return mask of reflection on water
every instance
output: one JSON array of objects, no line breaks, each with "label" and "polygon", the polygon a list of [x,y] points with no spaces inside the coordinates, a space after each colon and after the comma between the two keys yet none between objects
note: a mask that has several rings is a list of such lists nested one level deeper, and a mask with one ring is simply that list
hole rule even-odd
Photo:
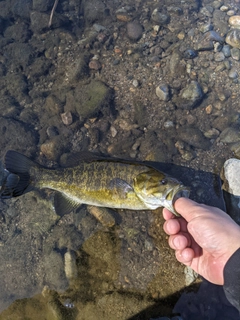
[{"label": "reflection on water", "polygon": [[[41,0],[1,0],[0,5],[0,105],[1,158],[9,148],[17,150],[48,166],[54,166],[65,161],[66,154],[86,149],[124,158],[153,161],[158,168],[169,173],[191,188],[191,197],[198,201],[224,208],[218,175],[223,162],[233,155],[239,158],[239,61],[240,57],[239,28],[239,1],[207,1],[188,0],[180,2],[175,0],[155,1],[139,0],[134,2],[123,0],[59,1],[49,29],[49,18],[55,1]],[[45,191],[28,193],[20,198],[1,201],[0,228],[0,301],[1,319],[147,319],[160,316],[170,316],[174,306],[186,285],[184,267],[177,262],[162,229],[163,220],[161,210],[136,212],[127,210],[99,212],[92,208],[84,206],[61,218],[56,215],[52,205],[52,193]],[[221,299],[209,302],[210,308],[198,307],[202,300],[200,294],[192,309],[185,303],[187,318],[195,309],[199,317],[213,319],[223,313],[225,302]],[[0,179],[2,184],[7,174],[1,168]],[[234,314],[231,319],[239,319]],[[175,312],[183,312],[181,308]]]}]

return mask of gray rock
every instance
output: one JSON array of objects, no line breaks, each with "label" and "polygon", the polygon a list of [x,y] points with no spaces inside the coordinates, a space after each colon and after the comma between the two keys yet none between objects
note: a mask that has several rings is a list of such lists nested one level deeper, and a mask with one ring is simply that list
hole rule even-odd
[{"label": "gray rock", "polygon": [[217,52],[216,54],[215,52],[214,59],[216,62],[220,62],[224,60],[225,58],[225,56],[223,52]]},{"label": "gray rock", "polygon": [[238,73],[235,69],[231,69],[228,74],[229,78],[232,79],[237,79],[238,77]]},{"label": "gray rock", "polygon": [[203,97],[203,93],[200,84],[196,81],[192,81],[189,85],[181,91],[179,96],[174,98],[173,100],[178,107],[180,108],[189,109],[189,110],[193,108],[201,101]]},{"label": "gray rock", "polygon": [[106,6],[102,0],[94,0],[90,1],[88,0],[84,0],[83,2],[82,0],[82,5],[84,16],[85,21],[89,24],[91,24],[97,21],[100,22],[104,22],[104,21],[108,15],[108,10]]},{"label": "gray rock", "polygon": [[[82,84],[76,87],[75,91],[74,92],[74,100],[70,103],[74,103],[76,111],[80,117],[86,118],[91,116],[97,113],[101,107],[101,111],[103,111],[102,107],[108,103],[109,102],[110,94],[110,88],[106,86],[103,82],[99,81],[91,81],[90,83],[84,86]],[[67,99],[67,103],[69,103],[69,102]]]},{"label": "gray rock", "polygon": [[12,13],[16,16],[21,17],[21,18],[29,20],[30,15],[30,11],[32,3],[32,0],[24,0],[18,1],[20,0],[14,0],[12,6]]},{"label": "gray rock", "polygon": [[28,156],[32,155],[32,152],[36,152],[37,136],[36,132],[27,128],[22,124],[18,121],[0,118],[1,142],[1,147],[0,156],[2,157],[8,149],[13,149],[17,151],[19,150]]},{"label": "gray rock", "polygon": [[164,25],[168,24],[170,20],[170,16],[166,13],[163,13],[158,10],[159,9],[154,9],[154,11],[152,13],[151,17],[152,21],[160,25]]},{"label": "gray rock", "polygon": [[30,33],[29,28],[27,24],[23,22],[18,22],[20,23],[14,24],[12,25],[7,28],[4,33],[4,37],[10,39],[20,42],[25,42],[29,39],[30,35]]},{"label": "gray rock", "polygon": [[69,83],[75,82],[79,81],[79,80],[83,75],[87,74],[88,70],[88,64],[89,56],[85,54],[79,54],[78,58],[68,63],[68,64],[65,69],[65,73],[66,77],[64,78],[67,78]]},{"label": "gray rock", "polygon": [[170,98],[170,93],[169,86],[166,84],[165,83],[158,85],[156,88],[156,94],[159,98],[160,100],[164,101],[168,101]]},{"label": "gray rock", "polygon": [[171,74],[175,74],[178,68],[179,63],[181,59],[181,54],[180,56],[179,52],[175,51],[176,52],[173,52],[170,58],[169,67]]},{"label": "gray rock", "polygon": [[199,148],[204,150],[208,150],[209,149],[211,145],[210,141],[206,138],[205,137],[201,131],[197,128],[193,127],[181,127],[177,130],[178,136],[178,138],[183,141],[194,147]]},{"label": "gray rock", "polygon": [[32,9],[35,11],[39,11],[43,12],[47,11],[52,8],[53,4],[54,4],[54,0],[32,0]]},{"label": "gray rock", "polygon": [[210,50],[214,49],[214,42],[224,43],[224,40],[217,32],[213,31],[209,31],[208,33],[207,31],[199,42],[198,45],[198,50]]},{"label": "gray rock", "polygon": [[197,51],[192,49],[188,49],[184,51],[183,54],[183,58],[188,59],[194,59],[197,55]]},{"label": "gray rock", "polygon": [[240,131],[236,129],[231,127],[227,127],[226,129],[221,132],[220,136],[220,140],[224,143],[233,143],[239,141],[240,141]]},{"label": "gray rock", "polygon": [[5,47],[5,54],[8,54],[9,58],[13,61],[15,65],[21,66],[24,68],[30,64],[35,54],[34,50],[31,45],[30,45],[27,43],[23,43],[13,42],[6,46]]},{"label": "gray rock", "polygon": [[240,184],[239,180],[240,170],[240,160],[232,158],[233,159],[229,159],[225,162],[221,172],[221,178],[223,182],[222,188],[224,192],[223,192],[226,204],[227,211],[232,218],[239,224],[240,224],[240,216],[239,212],[240,202]]},{"label": "gray rock", "polygon": [[224,45],[222,49],[223,54],[224,52],[225,57],[230,57],[231,55],[230,46],[228,45]]},{"label": "gray rock", "polygon": [[131,40],[136,41],[140,39],[142,37],[143,29],[142,25],[140,23],[133,21],[135,22],[128,22],[127,25],[127,35]]},{"label": "gray rock", "polygon": [[228,185],[227,191],[225,186],[225,189],[225,190],[234,195],[240,197],[240,182],[239,178],[240,174],[240,161],[239,159],[231,158],[232,159],[228,159],[224,164],[224,176],[228,183],[224,186]]},{"label": "gray rock", "polygon": [[228,18],[225,12],[223,12],[220,10],[214,10],[213,15],[213,21],[214,29],[219,31],[219,33],[224,34],[226,34],[227,33],[229,29],[228,24]]},{"label": "gray rock", "polygon": [[240,59],[240,50],[237,48],[232,48],[231,51],[231,55],[233,59],[239,61]]},{"label": "gray rock", "polygon": [[[35,33],[41,33],[48,29],[49,18],[49,14],[44,13],[36,11],[31,11],[30,14],[30,19],[31,23],[30,26],[31,30]],[[65,25],[68,21],[68,19],[64,16],[55,12],[53,16],[51,27],[54,28],[58,28]]]}]

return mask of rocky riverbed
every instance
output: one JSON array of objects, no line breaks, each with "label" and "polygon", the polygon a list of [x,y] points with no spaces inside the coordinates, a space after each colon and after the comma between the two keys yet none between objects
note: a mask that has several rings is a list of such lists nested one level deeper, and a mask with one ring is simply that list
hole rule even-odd
[{"label": "rocky riverbed", "polygon": [[[236,0],[214,1],[138,0],[134,2],[127,0],[59,1],[49,28],[50,14],[54,4],[54,0],[2,0],[0,6],[0,157],[9,149],[14,149],[49,167],[56,167],[64,163],[64,159],[71,153],[86,150],[113,156],[149,161],[180,179],[191,188],[191,199],[224,208],[218,175],[225,161],[231,157],[240,158],[240,112],[239,105],[240,43],[240,3]],[[173,309],[183,290],[196,280],[197,275],[178,263],[167,243],[167,238],[162,229],[163,220],[161,212],[99,211],[85,206],[60,219],[53,210],[51,192],[44,191],[27,194],[14,200],[5,200],[0,203],[0,283],[1,319],[15,316],[39,319],[40,310],[44,310],[45,319],[120,319],[146,319],[173,315]],[[190,319],[193,313],[195,319],[221,319],[226,309],[232,320],[239,319],[220,293],[216,294],[212,288],[213,301],[202,300],[204,289],[193,304],[179,302],[174,311]]]}]

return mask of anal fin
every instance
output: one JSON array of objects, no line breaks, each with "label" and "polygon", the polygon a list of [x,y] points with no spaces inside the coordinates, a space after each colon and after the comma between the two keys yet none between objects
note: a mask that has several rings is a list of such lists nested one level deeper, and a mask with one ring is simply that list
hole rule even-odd
[{"label": "anal fin", "polygon": [[54,207],[57,215],[62,216],[69,213],[80,206],[81,205],[80,203],[75,201],[70,198],[59,192],[56,192],[54,196]]}]

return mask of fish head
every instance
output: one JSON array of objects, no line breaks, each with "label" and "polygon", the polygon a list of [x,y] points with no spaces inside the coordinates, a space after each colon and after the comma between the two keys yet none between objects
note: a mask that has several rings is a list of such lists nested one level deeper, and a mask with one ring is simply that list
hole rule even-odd
[{"label": "fish head", "polygon": [[138,174],[134,179],[133,187],[137,195],[144,203],[149,209],[153,210],[159,207],[163,206],[176,215],[179,215],[174,208],[174,204],[177,199],[181,197],[189,197],[190,190],[186,187],[178,180],[167,175],[159,171],[153,169],[149,169],[151,170]]}]

